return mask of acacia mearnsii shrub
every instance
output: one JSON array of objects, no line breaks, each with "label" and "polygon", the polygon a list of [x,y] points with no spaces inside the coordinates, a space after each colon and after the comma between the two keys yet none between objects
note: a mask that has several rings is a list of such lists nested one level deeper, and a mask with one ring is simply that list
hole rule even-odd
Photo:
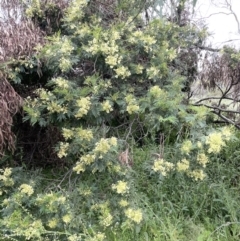
[{"label": "acacia mearnsii shrub", "polygon": [[[54,147],[59,159],[64,160],[71,166],[60,183],[58,179],[55,186],[48,189],[41,188],[41,178],[23,176],[19,178],[20,173],[10,168],[2,169],[0,178],[2,189],[3,210],[0,225],[4,237],[40,240],[58,236],[62,240],[104,240],[106,230],[141,228],[146,216],[141,198],[137,198],[137,192],[134,180],[134,159],[131,155],[131,150],[140,140],[161,135],[161,153],[156,153],[155,158],[146,161],[146,172],[164,179],[172,172],[177,172],[196,180],[202,180],[205,176],[204,170],[211,156],[219,153],[231,136],[231,130],[226,127],[220,130],[215,130],[206,126],[207,109],[203,107],[192,106],[187,103],[182,89],[185,80],[172,65],[172,61],[177,58],[179,46],[186,49],[190,41],[185,41],[183,36],[191,31],[197,32],[191,36],[197,37],[198,32],[188,26],[183,28],[163,19],[153,19],[148,21],[141,16],[141,8],[132,9],[132,6],[142,6],[139,1],[109,1],[108,11],[104,10],[104,2],[100,1],[94,5],[95,1],[78,0],[70,2],[63,15],[61,24],[65,34],[59,32],[47,37],[46,43],[37,47],[33,57],[43,64],[53,75],[46,84],[35,90],[34,95],[24,98],[24,110],[26,114],[24,120],[41,127],[53,127],[61,133],[61,140]],[[32,1],[26,14],[33,13],[37,9],[41,9],[39,1]],[[171,155],[165,155],[163,147],[168,140],[175,148]],[[123,13],[122,9],[129,9]],[[172,136],[170,142],[168,136]]]}]

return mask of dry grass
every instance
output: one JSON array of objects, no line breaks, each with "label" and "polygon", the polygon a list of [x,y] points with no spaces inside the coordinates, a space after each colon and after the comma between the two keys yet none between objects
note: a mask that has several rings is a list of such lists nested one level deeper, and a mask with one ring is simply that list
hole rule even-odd
[{"label": "dry grass", "polygon": [[6,148],[11,151],[13,152],[15,147],[15,136],[12,131],[11,129],[13,121],[13,116],[19,111],[22,104],[22,98],[18,95],[10,84],[1,72],[0,73],[0,112],[1,116],[0,121],[0,156],[3,155]]}]

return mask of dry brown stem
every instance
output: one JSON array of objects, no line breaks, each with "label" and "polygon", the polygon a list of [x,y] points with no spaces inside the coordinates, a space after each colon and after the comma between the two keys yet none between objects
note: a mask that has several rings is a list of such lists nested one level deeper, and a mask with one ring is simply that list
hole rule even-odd
[{"label": "dry brown stem", "polygon": [[7,149],[13,152],[15,147],[15,136],[11,130],[13,119],[12,119],[14,115],[18,112],[22,104],[22,100],[21,98],[15,91],[4,76],[0,74],[0,156],[4,155],[4,151]]},{"label": "dry brown stem", "polygon": [[19,60],[20,59],[25,58],[33,53],[35,47],[39,44],[43,44],[44,40],[44,33],[30,21],[23,21],[19,23],[14,22],[10,23],[0,23],[0,30],[1,34],[0,39],[0,62],[6,61],[12,58]]}]

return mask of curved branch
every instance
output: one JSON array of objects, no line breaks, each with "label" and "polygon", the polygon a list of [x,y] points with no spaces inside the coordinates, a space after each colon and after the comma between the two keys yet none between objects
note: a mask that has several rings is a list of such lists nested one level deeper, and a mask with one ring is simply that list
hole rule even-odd
[{"label": "curved branch", "polygon": [[226,109],[216,106],[206,105],[208,104],[192,104],[195,106],[204,106],[210,109],[216,110],[228,113],[240,114],[240,112],[238,111]]},{"label": "curved branch", "polygon": [[214,99],[217,100],[224,99],[231,100],[236,102],[240,102],[239,101],[235,101],[233,98],[227,97],[221,98],[223,97],[207,97],[202,99],[201,99],[196,102],[195,103],[195,104],[199,104],[201,102],[206,100],[210,100]]},{"label": "curved branch", "polygon": [[240,130],[240,125],[239,124],[234,122],[234,121],[230,119],[225,116],[222,115],[222,114],[215,111],[212,112],[215,114],[225,121],[233,125],[238,129]]},{"label": "curved branch", "polygon": [[204,50],[212,52],[220,52],[221,49],[217,49],[205,46],[195,44],[196,47],[202,50]]}]

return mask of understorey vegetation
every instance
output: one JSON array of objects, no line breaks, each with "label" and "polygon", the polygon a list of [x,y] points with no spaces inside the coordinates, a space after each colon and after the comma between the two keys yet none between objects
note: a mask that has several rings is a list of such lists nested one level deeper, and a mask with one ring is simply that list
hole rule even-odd
[{"label": "understorey vegetation", "polygon": [[[198,27],[191,20],[196,2],[183,0],[174,1],[114,0],[44,0],[2,0],[0,4],[2,11],[0,45],[0,205],[0,240],[67,240],[71,241],[178,240],[239,240],[240,233],[239,190],[239,115],[238,102],[240,54],[238,50],[226,46],[220,51],[205,45],[208,35],[207,28],[200,22]],[[204,60],[199,59],[203,50],[208,53]],[[194,89],[201,89],[201,95]]]}]

